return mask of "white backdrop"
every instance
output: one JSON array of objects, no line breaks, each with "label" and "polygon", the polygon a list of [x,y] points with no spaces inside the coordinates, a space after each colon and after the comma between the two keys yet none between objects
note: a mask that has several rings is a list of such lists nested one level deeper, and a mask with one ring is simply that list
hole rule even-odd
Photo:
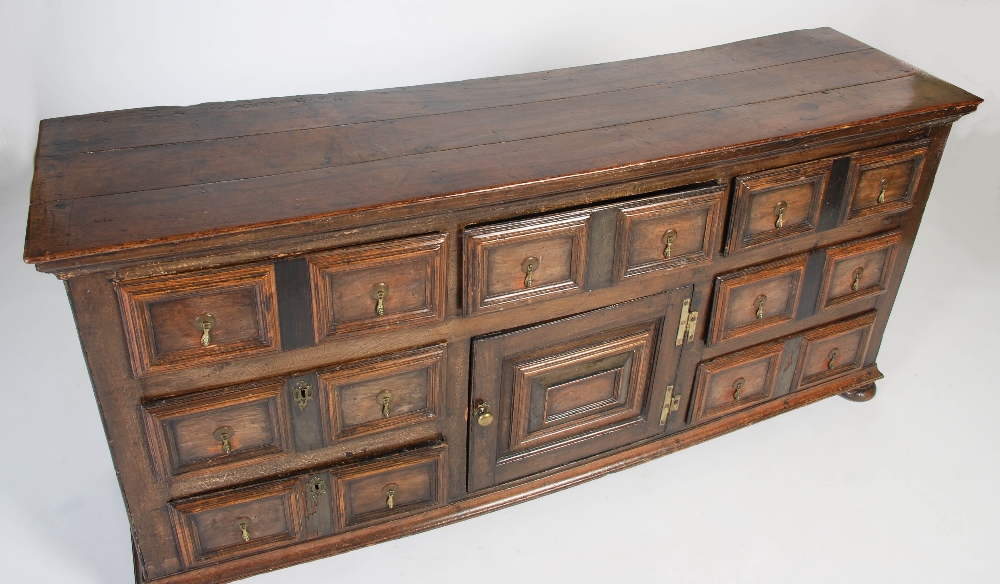
[{"label": "white backdrop", "polygon": [[875,400],[863,405],[832,399],[627,471],[477,519],[248,580],[256,584],[287,582],[594,582],[638,580],[684,582],[993,582],[1000,571],[1000,499],[997,495],[1000,383],[997,375],[1000,281],[996,242],[1000,231],[1000,34],[1000,3],[995,0],[852,0],[818,3],[786,1],[506,1],[495,3],[402,1],[314,2],[11,2],[0,0],[0,323],[0,375],[0,582],[130,582],[132,570],[126,516],[66,300],[57,280],[20,263],[38,119],[117,109],[390,87],[542,70],[675,52],[801,28],[831,26],[986,98],[979,111],[955,126],[880,353],[879,366],[887,375]]}]

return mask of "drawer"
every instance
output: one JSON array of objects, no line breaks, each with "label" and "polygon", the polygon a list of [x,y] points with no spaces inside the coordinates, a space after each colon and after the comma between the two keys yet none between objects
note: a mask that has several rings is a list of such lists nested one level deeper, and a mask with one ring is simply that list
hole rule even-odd
[{"label": "drawer", "polygon": [[274,271],[272,265],[265,265],[123,282],[117,286],[123,313],[126,335],[134,372],[137,376],[278,351],[280,347]]},{"label": "drawer", "polygon": [[796,236],[814,232],[818,224],[822,199],[832,167],[832,159],[812,162],[774,170],[736,177],[733,211],[727,249],[730,254]]},{"label": "drawer", "polygon": [[319,374],[319,384],[324,403],[323,430],[326,443],[331,444],[341,439],[380,432],[437,418],[441,412],[441,397],[445,371],[444,362],[446,345],[441,345],[400,353],[358,363]]},{"label": "drawer", "polygon": [[498,310],[544,299],[560,297],[580,293],[584,290],[590,219],[590,211],[578,211],[467,229],[464,235],[465,259],[464,305],[466,314]]},{"label": "drawer", "polygon": [[904,211],[912,206],[913,195],[921,172],[928,148],[928,143],[924,142],[917,145],[897,146],[858,153],[853,155],[847,181],[848,189],[848,202],[846,222],[859,221],[873,216]]},{"label": "drawer", "polygon": [[747,335],[794,320],[798,309],[808,255],[801,254],[716,277],[713,305],[713,314],[706,344],[713,344]]},{"label": "drawer", "polygon": [[332,494],[338,531],[389,520],[442,505],[446,502],[446,449],[443,445],[344,468],[334,471]]},{"label": "drawer", "polygon": [[444,319],[446,288],[445,256],[445,233],[422,236],[334,250],[308,257],[313,300],[314,326],[317,343],[328,341],[339,335],[362,331],[383,330]]},{"label": "drawer", "polygon": [[161,477],[167,478],[202,470],[214,470],[254,462],[289,451],[291,443],[288,414],[282,394],[284,383],[277,383],[234,390],[229,389],[165,400],[144,406],[147,435]]},{"label": "drawer", "polygon": [[803,336],[803,343],[800,353],[798,389],[803,389],[849,372],[858,370],[862,367],[876,314],[871,312],[865,315],[807,331]]},{"label": "drawer", "polygon": [[186,568],[231,559],[285,546],[302,539],[305,513],[304,494],[305,478],[298,477],[186,500],[170,505],[170,511],[182,558]]},{"label": "drawer", "polygon": [[819,300],[817,306],[821,309],[862,298],[880,294],[886,291],[901,235],[898,231],[830,247],[827,251]]},{"label": "drawer", "polygon": [[620,280],[652,271],[670,269],[711,260],[718,245],[716,241],[717,225],[723,198],[725,193],[721,186],[690,192],[653,197],[625,204],[618,210],[617,240],[615,266],[616,279]]},{"label": "drawer", "polygon": [[742,409],[771,398],[774,394],[783,347],[783,342],[775,342],[753,347],[704,362],[699,365],[696,374],[693,397],[693,407],[690,423],[694,424],[710,420]]}]

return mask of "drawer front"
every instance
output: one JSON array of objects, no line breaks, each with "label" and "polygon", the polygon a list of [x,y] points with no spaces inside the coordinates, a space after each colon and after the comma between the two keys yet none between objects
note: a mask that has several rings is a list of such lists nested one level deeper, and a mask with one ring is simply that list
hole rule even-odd
[{"label": "drawer front", "polygon": [[165,400],[144,407],[147,434],[161,477],[168,478],[192,472],[217,469],[256,462],[268,457],[285,453],[290,449],[289,419],[282,396],[283,382],[267,385]]},{"label": "drawer front", "polygon": [[720,186],[698,191],[649,198],[626,204],[619,209],[615,267],[615,273],[618,280],[657,270],[669,269],[712,260],[717,245],[716,238],[718,220],[725,191]]},{"label": "drawer front", "polygon": [[862,316],[808,331],[804,335],[799,366],[800,375],[798,385],[799,389],[807,388],[837,376],[862,368],[876,314],[871,312]]},{"label": "drawer front", "polygon": [[118,289],[124,317],[126,334],[135,375],[140,376],[147,374],[278,351],[280,347],[274,272],[272,265],[258,266],[120,283]]},{"label": "drawer front", "polygon": [[708,336],[708,345],[751,334],[795,319],[805,274],[807,255],[802,254],[716,277],[712,319]]},{"label": "drawer front", "polygon": [[389,520],[442,505],[446,502],[446,449],[444,445],[341,469],[334,471],[332,494],[336,516],[336,529],[341,530]]},{"label": "drawer front", "polygon": [[313,297],[314,325],[317,343],[328,341],[339,335],[362,331],[383,330],[437,320],[444,318],[446,290],[445,269],[445,234],[432,234],[424,236],[340,249],[308,257]]},{"label": "drawer front", "polygon": [[733,213],[727,247],[727,253],[733,253],[782,240],[791,237],[815,232],[818,224],[823,194],[830,175],[833,160],[823,160],[775,170],[736,177]]},{"label": "drawer front", "polygon": [[701,363],[696,374],[692,413],[690,423],[694,424],[706,421],[737,411],[773,397],[784,343],[776,342],[758,346]]},{"label": "drawer front", "polygon": [[828,248],[820,292],[818,307],[822,309],[858,299],[885,293],[901,236],[898,231],[887,234],[868,238],[839,245]]},{"label": "drawer front", "polygon": [[304,499],[303,492],[305,479],[300,477],[188,500],[172,504],[170,510],[182,558],[187,568],[230,559],[281,547],[301,540],[303,535]]},{"label": "drawer front", "polygon": [[497,310],[545,299],[575,294],[584,290],[590,219],[590,211],[580,211],[469,229],[465,232],[465,310],[467,314]]},{"label": "drawer front", "polygon": [[853,156],[848,176],[848,205],[846,222],[862,220],[873,216],[904,211],[912,206],[912,198],[921,172],[928,147],[926,143],[914,146],[893,147],[858,153]]},{"label": "drawer front", "polygon": [[437,418],[440,414],[446,345],[442,344],[426,348],[382,357],[319,374],[319,381],[324,403],[323,429],[326,443],[331,444],[341,439],[380,432]]},{"label": "drawer front", "polygon": [[666,321],[677,327],[682,295],[674,291],[507,333],[476,339],[473,344],[473,411],[470,417],[469,486],[473,491],[554,468],[612,449],[661,431],[658,424],[666,386],[670,384],[679,352],[672,338],[661,340]]}]

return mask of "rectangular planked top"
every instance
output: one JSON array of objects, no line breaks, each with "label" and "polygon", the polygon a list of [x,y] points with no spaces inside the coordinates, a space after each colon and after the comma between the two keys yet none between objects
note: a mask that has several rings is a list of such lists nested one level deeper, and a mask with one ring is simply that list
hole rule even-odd
[{"label": "rectangular planked top", "polygon": [[[254,230],[267,239],[269,229],[308,220],[329,220],[328,228],[367,225],[398,214],[476,207],[498,192],[508,200],[519,196],[517,187],[549,180],[667,162],[723,150],[921,115],[954,116],[972,112],[982,100],[830,28],[791,32],[676,54],[535,73],[415,87],[120,111],[46,120],[41,122],[24,257],[28,263],[67,262],[89,263],[95,255],[122,254],[149,246]],[[365,210],[381,209],[365,224]]]}]

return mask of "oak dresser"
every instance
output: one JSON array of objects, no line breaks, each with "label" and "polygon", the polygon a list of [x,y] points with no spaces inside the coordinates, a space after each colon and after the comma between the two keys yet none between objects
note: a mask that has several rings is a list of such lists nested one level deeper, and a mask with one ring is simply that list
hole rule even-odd
[{"label": "oak dresser", "polygon": [[224,582],[464,519],[643,462],[832,395],[863,401],[875,393],[876,356],[952,122],[975,110],[981,99],[828,28],[787,33],[685,53],[530,74],[396,89],[131,110],[47,120],[41,122],[24,260],[64,279],[129,516],[138,582]]}]

